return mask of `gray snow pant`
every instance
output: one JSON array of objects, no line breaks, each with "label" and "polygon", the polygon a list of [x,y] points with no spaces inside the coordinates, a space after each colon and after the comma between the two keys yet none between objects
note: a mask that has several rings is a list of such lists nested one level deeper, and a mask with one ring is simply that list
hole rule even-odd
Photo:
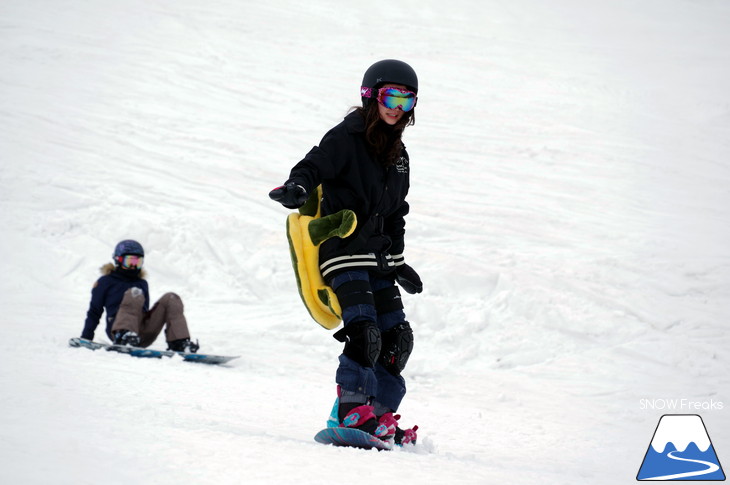
[{"label": "gray snow pant", "polygon": [[134,331],[140,336],[140,347],[149,347],[159,335],[164,325],[167,342],[181,339],[190,338],[187,322],[183,312],[183,304],[181,298],[175,293],[166,293],[155,303],[149,312],[145,313],[143,309],[145,300],[143,292],[138,288],[130,288],[125,293],[112,327],[112,333],[122,330]]}]

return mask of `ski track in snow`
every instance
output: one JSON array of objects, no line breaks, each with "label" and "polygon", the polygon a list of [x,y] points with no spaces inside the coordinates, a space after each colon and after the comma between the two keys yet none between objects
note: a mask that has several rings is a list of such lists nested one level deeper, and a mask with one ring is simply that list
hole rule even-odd
[{"label": "ski track in snow", "polygon": [[[326,0],[297,4],[276,0],[262,4],[229,0],[94,2],[32,0],[0,4],[0,250],[6,265],[0,284],[0,456],[0,483],[14,483],[206,483],[369,483],[384,475],[405,483],[632,483],[660,412],[639,409],[639,399],[672,397],[729,402],[727,321],[730,317],[730,164],[730,62],[729,5],[711,0],[580,2],[572,0],[452,1],[446,11],[439,2],[350,4]],[[417,123],[404,134],[412,161],[405,257],[426,283],[422,295],[404,295],[407,314],[415,330],[416,346],[405,373],[410,390],[400,410],[404,424],[420,426],[418,447],[382,453],[324,447],[312,441],[331,409],[338,344],[309,318],[296,293],[284,232],[286,211],[269,200],[266,192],[286,179],[289,169],[359,100],[356,90],[367,65],[386,57],[403,58],[416,68],[420,81]],[[205,352],[243,356],[224,368],[135,358],[66,347],[81,331],[92,284],[116,241],[134,237],[144,244],[153,300],[170,290],[182,295],[193,334]],[[730,450],[730,416],[726,411],[702,411],[720,456]]]}]

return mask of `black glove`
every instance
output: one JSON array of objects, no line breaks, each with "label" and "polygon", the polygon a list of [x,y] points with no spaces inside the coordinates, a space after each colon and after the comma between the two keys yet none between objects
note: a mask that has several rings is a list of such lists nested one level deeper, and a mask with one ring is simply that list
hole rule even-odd
[{"label": "black glove", "polygon": [[280,203],[285,207],[289,209],[296,209],[302,206],[308,200],[308,195],[306,191],[303,187],[292,182],[290,182],[274,189],[268,194],[271,199]]},{"label": "black glove", "polygon": [[421,280],[416,271],[407,264],[403,264],[396,268],[396,278],[398,283],[407,293],[412,294],[421,293],[423,288]]}]

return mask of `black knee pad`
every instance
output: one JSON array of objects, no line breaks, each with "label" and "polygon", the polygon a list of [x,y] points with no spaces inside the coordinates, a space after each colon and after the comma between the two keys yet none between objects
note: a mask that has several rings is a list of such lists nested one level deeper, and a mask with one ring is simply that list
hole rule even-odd
[{"label": "black knee pad", "polygon": [[383,342],[381,352],[378,360],[383,367],[390,373],[397,376],[404,370],[413,348],[414,343],[413,332],[408,322],[403,322],[383,333],[382,338]]},{"label": "black knee pad", "polygon": [[344,355],[365,367],[373,367],[377,361],[381,351],[382,342],[381,339],[381,332],[375,323],[371,321],[360,321],[347,324],[344,328],[334,334],[334,338],[346,344],[343,351]]}]

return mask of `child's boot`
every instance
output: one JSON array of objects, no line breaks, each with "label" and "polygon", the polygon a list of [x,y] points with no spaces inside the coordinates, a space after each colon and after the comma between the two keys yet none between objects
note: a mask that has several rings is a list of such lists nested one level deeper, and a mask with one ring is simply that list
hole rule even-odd
[{"label": "child's boot", "polygon": [[369,399],[365,395],[350,391],[342,390],[338,385],[338,396],[328,422],[328,427],[337,426],[359,429],[382,439],[387,433],[387,427],[381,424],[375,416],[373,406],[368,404]]}]

